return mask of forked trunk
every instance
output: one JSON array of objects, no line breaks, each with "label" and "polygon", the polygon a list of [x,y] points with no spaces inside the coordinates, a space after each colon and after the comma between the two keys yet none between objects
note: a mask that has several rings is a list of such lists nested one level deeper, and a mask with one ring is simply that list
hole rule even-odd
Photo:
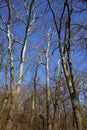
[{"label": "forked trunk", "polygon": [[[71,17],[72,19],[71,15],[73,10],[72,7],[72,2],[74,1],[71,1],[71,5],[68,0],[65,0],[62,13],[61,14],[60,20],[60,24],[58,27],[56,16],[54,11],[51,5],[51,4],[50,0],[47,0],[48,2],[49,7],[51,11],[54,21],[54,22],[58,36],[58,39],[59,49],[62,65],[62,66],[64,73],[66,79],[69,92],[71,99],[72,107],[73,111],[74,127],[75,128],[79,130],[82,130],[82,125],[81,114],[79,108],[79,102],[77,98],[75,89],[74,76],[72,72],[73,71],[72,66],[70,54],[71,52],[70,48],[71,50]],[[63,20],[66,9],[67,11],[67,19],[65,27],[64,46],[62,46],[61,38],[63,37],[61,31],[62,33],[62,23],[64,22]],[[67,55],[67,62],[65,56],[65,55]],[[65,64],[68,64],[68,68],[67,70],[67,65]]]}]

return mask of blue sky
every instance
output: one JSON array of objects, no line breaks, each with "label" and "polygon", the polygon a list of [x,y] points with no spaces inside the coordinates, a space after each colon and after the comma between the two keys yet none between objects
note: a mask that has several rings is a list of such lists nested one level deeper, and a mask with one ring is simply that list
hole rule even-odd
[{"label": "blue sky", "polygon": [[[38,16],[42,14],[43,12],[43,16],[39,19],[38,20],[32,27],[32,31],[30,35],[28,37],[27,47],[26,56],[28,58],[25,58],[24,71],[24,73],[28,66],[29,67],[24,76],[25,81],[27,82],[31,81],[32,77],[34,74],[34,68],[35,66],[33,62],[36,62],[38,58],[34,58],[32,62],[31,57],[35,55],[41,50],[46,49],[46,41],[44,40],[44,36],[46,36],[46,32],[44,32],[49,30],[49,28],[52,28],[53,33],[54,32],[53,28],[55,29],[55,27],[53,27],[53,23],[52,23],[53,21],[51,13],[47,12],[49,13],[44,14],[44,10],[47,6],[46,7],[46,2],[43,2],[40,6],[36,6],[36,16]],[[86,69],[87,67],[87,57],[85,51],[80,51],[80,49],[74,48],[75,51],[73,52],[72,57],[73,68],[76,70],[81,70],[81,71]],[[16,22],[15,24],[11,24],[11,31],[15,36],[16,38],[21,40],[22,42],[23,40],[25,28],[24,24],[21,22]],[[17,17],[20,16],[25,22],[26,20],[26,15],[25,17],[26,12],[24,8],[23,9],[22,0],[20,5],[20,0],[16,1],[15,0],[15,5],[13,5],[16,9],[17,10],[12,12],[14,17],[12,18],[15,19],[16,14],[19,13]],[[15,79],[17,79],[19,63],[20,59],[20,55],[21,45],[20,45],[16,43],[15,42],[14,47],[15,71]],[[50,59],[50,76],[52,77],[54,74],[55,67],[57,67],[57,62],[59,58],[59,52],[57,49],[54,54]],[[84,13],[77,13],[79,14],[73,13],[72,18],[74,23],[79,23],[83,24],[83,20],[85,25],[85,22],[87,22],[86,12],[82,12]],[[38,76],[43,84],[46,80],[45,67],[45,66],[41,65],[38,72]],[[52,3],[53,8],[54,8],[57,19],[58,19],[61,13],[62,6],[62,2],[61,1],[59,5]],[[7,11],[6,7],[5,9],[2,8],[0,12],[0,14],[3,14],[3,16],[6,20],[7,18]],[[56,36],[52,39],[52,43],[54,41],[56,41],[55,47],[58,46],[57,39],[57,35],[54,35]],[[80,8],[77,7],[83,6],[81,2],[80,4],[74,5],[75,10]],[[41,46],[35,51],[32,47],[32,45],[39,46]],[[50,55],[52,53],[53,47],[52,47],[50,51]],[[2,38],[4,34],[4,33],[1,32]],[[0,39],[0,43],[2,41],[1,37]],[[5,42],[6,47],[7,46],[7,42]],[[45,57],[44,53],[42,57]],[[0,75],[2,78],[2,72]],[[6,50],[8,49],[6,48],[5,48]],[[45,62],[45,61],[46,60],[42,61]],[[39,0],[38,3],[40,2]],[[1,25],[1,20],[0,23]]]}]

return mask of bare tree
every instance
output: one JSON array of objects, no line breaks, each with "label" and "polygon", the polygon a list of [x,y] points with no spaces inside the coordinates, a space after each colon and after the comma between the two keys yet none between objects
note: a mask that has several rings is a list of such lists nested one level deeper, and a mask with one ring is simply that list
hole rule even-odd
[{"label": "bare tree", "polygon": [[54,105],[54,111],[53,124],[53,129],[56,130],[60,130],[60,114],[59,101],[60,89],[61,83],[60,85],[61,80],[60,75],[61,77],[60,73],[61,69],[60,64],[60,58],[58,61],[57,73],[57,77],[55,73],[55,95],[54,102],[55,100]]},{"label": "bare tree", "polygon": [[[73,110],[73,115],[74,125],[73,123],[74,128],[79,129],[83,130],[82,129],[82,123],[81,114],[79,108],[79,103],[76,93],[75,87],[74,76],[72,66],[71,57],[70,52],[71,54],[70,48],[71,50],[71,45],[70,41],[71,35],[71,18],[72,10],[72,6],[73,5],[69,5],[68,0],[65,0],[63,9],[60,19],[60,24],[58,28],[56,17],[53,9],[49,0],[47,0],[48,2],[49,7],[52,13],[52,14],[54,21],[55,26],[57,31],[58,37],[59,50],[62,64],[63,69],[67,84],[71,99],[72,106]],[[65,11],[66,8],[67,10],[67,14],[68,12],[67,17],[68,17],[66,22],[65,29],[65,35],[64,46],[62,46],[61,41],[61,34],[62,26],[63,18]],[[66,61],[66,57],[64,56],[68,55],[67,56],[68,69],[67,66]],[[70,3],[72,4],[72,2]]]},{"label": "bare tree", "polygon": [[50,130],[52,129],[51,122],[51,110],[50,106],[51,102],[51,96],[50,85],[50,81],[49,77],[50,79],[49,72],[49,56],[50,42],[50,33],[48,30],[47,37],[47,47],[45,55],[46,55],[46,97],[47,103],[46,101],[47,109],[47,129]]},{"label": "bare tree", "polygon": [[[6,30],[5,31],[7,36],[8,42],[8,51],[10,66],[10,86],[11,102],[9,110],[9,118],[7,122],[6,130],[11,130],[12,128],[12,122],[13,118],[12,120],[15,111],[16,109],[15,110],[17,103],[18,97],[20,90],[21,83],[23,78],[23,71],[24,61],[26,49],[27,39],[28,35],[30,32],[31,26],[34,22],[34,14],[31,12],[35,11],[33,9],[33,5],[35,2],[35,0],[33,0],[29,2],[30,1],[25,1],[24,6],[26,10],[27,14],[26,13],[27,20],[25,26],[25,31],[24,38],[23,42],[21,42],[22,47],[20,57],[20,64],[19,69],[18,80],[15,88],[14,85],[14,64],[13,53],[12,42],[13,42],[12,40],[14,39],[12,34],[11,31],[12,15],[11,10],[12,12],[12,9],[11,4],[9,0],[5,0],[4,2],[6,3],[7,7],[8,14],[7,19],[7,21],[5,21],[5,20],[1,15],[0,17],[2,21],[5,25],[6,26]],[[19,40],[15,40],[16,42]],[[2,29],[2,26],[1,29],[3,30],[5,29]]]}]

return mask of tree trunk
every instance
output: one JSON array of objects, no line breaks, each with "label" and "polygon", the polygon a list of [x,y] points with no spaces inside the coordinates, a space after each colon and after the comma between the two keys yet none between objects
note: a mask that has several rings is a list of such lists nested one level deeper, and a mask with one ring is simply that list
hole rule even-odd
[{"label": "tree trunk", "polygon": [[73,112],[73,124],[74,128],[81,130],[80,129],[82,130],[82,123],[80,109],[79,102],[77,97],[76,94],[75,90],[71,89],[72,88],[71,83],[71,81],[67,81],[69,82],[68,88],[69,86],[70,95],[72,104]]},{"label": "tree trunk", "polygon": [[14,120],[14,116],[16,116],[17,107],[18,95],[18,90],[14,88],[14,90],[12,90],[11,101],[9,109],[9,113],[7,122],[5,130],[12,130],[12,125]]},{"label": "tree trunk", "polygon": [[59,88],[58,83],[56,83],[55,96],[55,101],[54,108],[54,112],[53,125],[53,130],[60,130],[60,114],[58,101],[59,99],[59,94],[58,96],[59,92]]},{"label": "tree trunk", "polygon": [[26,14],[27,18],[25,29],[24,39],[23,42],[21,52],[20,59],[20,63],[18,76],[18,80],[15,88],[14,85],[14,62],[12,48],[12,39],[11,35],[12,36],[10,28],[10,25],[12,20],[11,15],[12,15],[11,10],[11,5],[10,0],[5,0],[7,6],[6,6],[8,9],[8,15],[6,25],[7,29],[6,34],[7,32],[8,46],[8,50],[10,65],[10,98],[11,98],[9,109],[9,116],[7,122],[6,130],[12,130],[13,116],[15,115],[16,109],[18,98],[19,93],[21,84],[23,77],[23,71],[24,61],[26,50],[27,37],[30,31],[31,27],[31,26],[34,22],[34,17],[32,17],[32,11],[33,5],[35,1],[36,0],[32,0],[30,3],[29,8],[28,7],[26,8],[28,13]]},{"label": "tree trunk", "polygon": [[50,44],[49,31],[48,34],[48,39],[47,43],[48,41],[47,45],[48,45],[46,52],[46,100],[47,112],[46,110],[47,114],[47,130],[52,130],[51,121],[51,110],[50,106],[51,102],[51,98],[50,85],[49,72],[49,52]]},{"label": "tree trunk", "polygon": [[[79,102],[76,95],[75,85],[74,80],[74,76],[72,72],[73,72],[71,60],[70,53],[71,53],[70,51],[71,43],[70,45],[71,37],[71,24],[70,26],[71,19],[72,7],[72,3],[71,1],[71,6],[68,2],[68,0],[65,0],[63,9],[60,19],[60,24],[58,27],[56,16],[50,2],[50,0],[47,0],[48,2],[49,7],[51,11],[54,21],[54,22],[58,36],[58,39],[59,49],[62,65],[62,66],[66,80],[69,92],[71,99],[72,107],[73,111],[74,127],[75,128],[81,130],[82,130],[82,123],[81,114],[79,108]],[[64,46],[62,46],[61,39],[62,38],[61,33],[62,29],[61,31],[62,26],[63,18],[66,8],[67,10],[67,25],[65,25],[65,32],[64,36],[65,34],[64,38],[65,36],[64,41]],[[67,62],[66,64],[66,60],[65,55],[67,55]],[[67,65],[66,65],[68,62],[68,68],[67,70]]]},{"label": "tree trunk", "polygon": [[30,126],[32,130],[35,130],[35,97],[34,92],[33,90],[32,97],[32,101],[31,114],[31,124],[30,125],[32,126]]},{"label": "tree trunk", "polygon": [[64,113],[64,119],[65,123],[64,123],[66,130],[68,130],[68,121],[67,117],[66,108],[64,102],[65,101],[62,101]]},{"label": "tree trunk", "polygon": [[70,95],[72,105],[73,111],[73,121],[74,123],[73,124],[75,129],[76,129],[82,130],[82,124],[81,115],[79,107],[80,107],[79,104],[78,98],[77,97],[75,88],[75,84],[73,80],[70,79],[72,79],[71,74],[72,76],[74,75],[68,72],[64,61],[65,61],[64,57],[61,55],[62,63],[64,74],[66,78],[68,88]]}]

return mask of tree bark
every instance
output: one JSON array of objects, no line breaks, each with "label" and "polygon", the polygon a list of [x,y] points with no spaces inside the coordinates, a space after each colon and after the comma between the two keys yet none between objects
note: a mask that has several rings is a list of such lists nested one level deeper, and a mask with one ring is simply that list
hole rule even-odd
[{"label": "tree bark", "polygon": [[30,125],[32,126],[30,126],[32,130],[35,130],[35,97],[34,92],[33,90],[32,97],[32,101],[31,114],[31,122]]},{"label": "tree bark", "polygon": [[49,46],[47,46],[46,55],[46,99],[47,113],[47,130],[52,130],[52,127],[51,124],[52,126],[51,121],[51,111],[50,107],[51,99],[50,84],[49,73],[49,52],[50,44],[50,40],[49,31],[47,35],[48,35],[47,45]]},{"label": "tree bark", "polygon": [[6,0],[8,10],[8,14],[7,27],[7,32],[8,46],[8,50],[10,65],[10,89],[11,87],[10,94],[11,100],[9,110],[9,116],[7,121],[6,130],[12,130],[13,119],[16,111],[18,109],[16,109],[18,98],[19,93],[20,91],[20,87],[22,82],[23,76],[23,72],[24,60],[26,51],[27,37],[31,27],[31,21],[33,21],[32,23],[34,22],[33,19],[31,20],[32,9],[33,3],[34,5],[35,0],[32,0],[30,4],[28,10],[27,8],[28,13],[27,16],[27,20],[25,28],[24,40],[22,46],[20,60],[19,72],[18,76],[18,80],[15,88],[14,83],[14,64],[13,64],[14,62],[12,50],[12,44],[11,33],[10,29],[11,17],[11,5],[9,0]]},{"label": "tree bark", "polygon": [[[81,114],[79,108],[79,102],[77,97],[76,94],[74,79],[74,77],[73,72],[71,59],[70,54],[70,50],[71,44],[70,46],[71,30],[71,24],[70,26],[71,18],[72,8],[70,8],[69,5],[68,0],[65,0],[63,9],[60,19],[60,24],[58,28],[57,21],[57,20],[53,9],[49,0],[47,0],[48,2],[49,7],[51,11],[54,21],[55,26],[57,31],[58,37],[59,49],[62,65],[62,66],[66,80],[67,84],[71,99],[72,106],[73,112],[74,128],[77,129],[82,130],[83,126],[82,128],[82,123]],[[64,27],[66,28],[65,29],[66,31],[65,38],[66,36],[64,43],[64,48],[62,48],[61,39],[61,28],[63,20],[64,13],[66,8],[67,8],[68,18],[68,22],[67,20],[68,27]],[[67,54],[67,58],[68,60],[67,59],[68,66],[68,70],[67,68],[65,55]],[[68,28],[68,32],[67,29],[67,28]],[[72,7],[72,5],[70,6]]]},{"label": "tree bark", "polygon": [[57,81],[56,85],[55,94],[55,99],[54,108],[54,112],[53,125],[53,130],[60,130],[60,114],[58,101],[59,99],[59,86]]},{"label": "tree bark", "polygon": [[9,106],[9,111],[8,118],[5,130],[12,130],[12,125],[14,121],[14,116],[16,116],[16,112],[17,108],[16,109],[17,105],[18,97],[18,92],[17,94],[18,90],[14,88],[12,91],[11,99],[10,108]]}]

